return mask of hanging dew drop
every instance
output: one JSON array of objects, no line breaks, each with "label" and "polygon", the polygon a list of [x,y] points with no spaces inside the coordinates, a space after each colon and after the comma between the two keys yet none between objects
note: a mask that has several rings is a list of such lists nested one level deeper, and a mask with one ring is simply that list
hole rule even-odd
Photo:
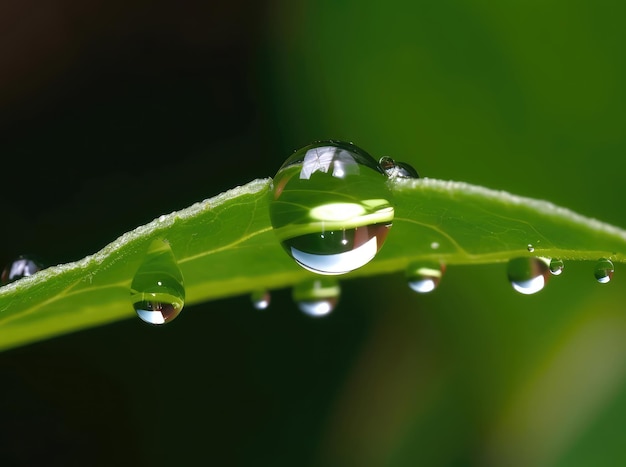
[{"label": "hanging dew drop", "polygon": [[270,293],[266,290],[257,290],[252,293],[250,297],[253,307],[258,310],[263,310],[268,308],[270,304],[271,298]]},{"label": "hanging dew drop", "polygon": [[184,305],[185,294],[182,274],[177,264],[174,256],[168,243],[162,240],[155,240],[151,245],[143,262],[135,274],[130,291],[132,305],[140,319],[149,324],[159,325],[171,322],[179,315]]},{"label": "hanging dew drop", "polygon": [[344,274],[361,267],[371,261],[382,247],[393,221],[394,211],[385,173],[369,154],[351,143],[323,140],[300,149],[285,161],[274,178],[274,184],[270,206],[270,219],[275,232],[285,251],[303,268],[322,275],[335,275]]},{"label": "hanging dew drop", "polygon": [[550,277],[549,261],[544,258],[534,257],[521,257],[509,260],[507,268],[507,276],[512,286],[517,292],[528,295],[536,293],[542,290]]},{"label": "hanging dew drop", "polygon": [[553,275],[559,275],[563,272],[564,266],[563,260],[554,258],[550,260],[549,267],[550,273]]},{"label": "hanging dew drop", "polygon": [[331,277],[322,277],[309,280],[303,281],[292,288],[292,298],[302,312],[312,317],[320,317],[325,316],[332,312],[338,304],[341,291],[339,283],[337,280]]},{"label": "hanging dew drop", "polygon": [[596,263],[594,269],[594,275],[597,282],[604,284],[610,282],[612,278],[614,271],[614,266],[613,262],[609,259],[605,258],[600,258]]},{"label": "hanging dew drop", "polygon": [[439,263],[422,263],[418,264],[410,264],[406,271],[406,275],[409,287],[417,293],[428,293],[434,291],[438,286],[445,270],[445,266]]},{"label": "hanging dew drop", "polygon": [[27,255],[20,255],[3,269],[0,278],[2,284],[13,282],[24,277],[32,275],[44,268],[43,262],[33,256]]}]

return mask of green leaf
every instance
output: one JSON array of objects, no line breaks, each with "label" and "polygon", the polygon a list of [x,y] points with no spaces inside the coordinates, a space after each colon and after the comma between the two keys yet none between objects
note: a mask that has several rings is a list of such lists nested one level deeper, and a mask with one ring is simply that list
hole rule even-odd
[{"label": "green leaf", "polygon": [[[0,288],[0,349],[7,349],[70,332],[135,317],[130,298],[130,285],[152,242],[161,239],[168,242],[183,274],[186,293],[186,306],[220,298],[249,293],[259,289],[273,289],[291,286],[313,275],[295,264],[282,249],[270,224],[268,205],[272,179],[259,179],[183,209],[160,217],[123,235],[98,252],[76,262],[54,266]],[[530,255],[575,260],[594,260],[605,256],[622,263],[626,257],[626,231],[543,201],[531,199],[464,183],[426,179],[400,179],[389,182],[395,197],[395,217],[387,241],[376,258],[365,266],[342,277],[353,278],[405,270],[410,263],[435,260],[450,265],[502,262],[514,257]]]}]

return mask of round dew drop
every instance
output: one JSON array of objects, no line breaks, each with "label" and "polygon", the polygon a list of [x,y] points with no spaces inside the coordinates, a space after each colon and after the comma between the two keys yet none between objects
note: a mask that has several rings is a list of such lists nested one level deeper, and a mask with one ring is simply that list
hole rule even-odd
[{"label": "round dew drop", "polygon": [[534,257],[521,257],[509,260],[507,267],[507,276],[512,286],[517,292],[528,295],[536,293],[542,290],[547,282],[551,274],[548,261],[544,258]]},{"label": "round dew drop", "polygon": [[295,285],[292,291],[292,298],[302,312],[312,317],[320,317],[325,316],[332,312],[336,307],[339,301],[341,290],[339,283],[335,278],[329,277],[322,277],[311,280],[307,280]]},{"label": "round dew drop", "polygon": [[381,248],[392,225],[394,211],[385,173],[379,165],[368,153],[351,143],[332,141],[322,141],[301,148],[285,161],[276,174],[270,204],[270,219],[275,232],[282,246],[289,256],[305,269],[323,275],[340,275],[359,268],[371,261]]},{"label": "round dew drop", "polygon": [[413,168],[410,164],[396,161],[388,156],[384,156],[380,158],[379,163],[381,167],[389,178],[395,179],[396,178],[419,178],[419,175],[415,168]]},{"label": "round dew drop", "polygon": [[612,278],[614,271],[614,266],[613,262],[609,259],[605,258],[600,258],[596,263],[594,269],[594,276],[597,282],[604,284],[610,282]]},{"label": "round dew drop", "polygon": [[175,319],[183,309],[185,297],[185,293],[182,274],[177,264],[169,244],[161,240],[155,240],[150,246],[145,259],[136,272],[132,282],[130,292],[132,305],[138,316],[144,322],[155,325],[168,323]]},{"label": "round dew drop", "polygon": [[554,258],[550,260],[549,267],[550,271],[552,275],[559,275],[563,272],[564,266],[563,260]]},{"label": "round dew drop", "polygon": [[257,290],[252,293],[250,297],[253,307],[258,310],[263,310],[268,308],[270,304],[271,298],[270,293],[266,290]]},{"label": "round dew drop", "polygon": [[429,263],[412,264],[407,268],[406,275],[409,287],[417,293],[428,293],[434,291],[438,286],[445,270],[445,266],[439,263]]}]

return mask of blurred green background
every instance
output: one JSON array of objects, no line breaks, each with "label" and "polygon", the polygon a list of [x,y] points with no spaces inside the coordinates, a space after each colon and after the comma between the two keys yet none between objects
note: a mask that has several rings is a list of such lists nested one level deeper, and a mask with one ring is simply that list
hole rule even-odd
[{"label": "blurred green background", "polygon": [[[626,4],[615,1],[338,1],[120,2],[57,0],[40,4],[8,2],[0,6],[0,148],[5,168],[1,259],[6,263],[20,253],[35,253],[51,264],[73,261],[98,250],[129,229],[258,177],[272,176],[290,152],[319,138],[354,141],[377,158],[384,155],[413,164],[422,176],[464,181],[552,202],[626,228],[624,169],[626,142]],[[564,272],[534,297],[519,295],[507,284],[504,265],[449,267],[437,291],[419,296],[408,288],[401,274],[345,281],[340,304],[330,317],[314,320],[297,312],[288,290],[273,290],[271,307],[259,313],[244,296],[187,307],[175,322],[158,329],[133,319],[0,353],[0,465],[436,466],[613,466],[626,464],[626,292],[619,263],[612,283],[596,284],[590,263],[566,263]]]}]

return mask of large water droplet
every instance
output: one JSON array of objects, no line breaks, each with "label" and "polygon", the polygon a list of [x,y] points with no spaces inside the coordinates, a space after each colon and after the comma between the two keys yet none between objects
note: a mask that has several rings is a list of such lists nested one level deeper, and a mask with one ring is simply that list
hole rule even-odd
[{"label": "large water droplet", "polygon": [[538,292],[543,289],[550,276],[550,272],[548,262],[545,258],[533,257],[522,257],[509,260],[507,271],[508,278],[515,291],[524,294],[533,294]]},{"label": "large water droplet", "polygon": [[552,275],[559,275],[563,272],[564,266],[564,262],[560,259],[554,258],[550,260],[549,267],[550,271]]},{"label": "large water droplet", "polygon": [[406,271],[406,275],[409,287],[416,292],[421,293],[427,293],[431,292],[437,288],[442,278],[445,268],[443,264],[432,262],[434,263],[414,263],[409,266]]},{"label": "large water droplet", "polygon": [[42,261],[30,255],[20,255],[3,269],[0,278],[2,284],[13,282],[24,277],[32,275],[45,267]]},{"label": "large water droplet", "polygon": [[381,167],[388,177],[392,179],[397,178],[419,178],[419,175],[415,168],[409,164],[404,162],[399,162],[387,156],[380,157],[379,163]]},{"label": "large water droplet", "polygon": [[365,151],[350,143],[329,141],[311,144],[297,151],[285,161],[274,178],[274,185],[270,207],[270,218],[276,234],[286,252],[302,267],[319,274],[328,275],[344,274],[361,267],[373,259],[382,246],[391,227],[394,213],[386,176],[376,161]]},{"label": "large water droplet", "polygon": [[184,305],[185,294],[182,275],[175,258],[168,243],[162,240],[155,240],[150,246],[143,262],[135,274],[131,287],[131,300],[134,308],[139,318],[148,323],[158,325],[171,322],[178,316]]},{"label": "large water droplet", "polygon": [[338,303],[341,291],[340,284],[336,279],[329,277],[322,277],[314,279],[303,281],[292,288],[292,298],[302,312],[310,316],[315,317],[325,316],[334,310]]},{"label": "large water droplet", "polygon": [[258,310],[263,310],[268,308],[270,304],[271,298],[269,291],[262,289],[264,290],[258,290],[253,292],[250,297],[252,303],[254,307]]},{"label": "large water droplet", "polygon": [[594,269],[594,275],[596,280],[600,283],[607,283],[611,281],[614,271],[614,266],[613,262],[609,259],[605,258],[600,258],[596,263]]}]

